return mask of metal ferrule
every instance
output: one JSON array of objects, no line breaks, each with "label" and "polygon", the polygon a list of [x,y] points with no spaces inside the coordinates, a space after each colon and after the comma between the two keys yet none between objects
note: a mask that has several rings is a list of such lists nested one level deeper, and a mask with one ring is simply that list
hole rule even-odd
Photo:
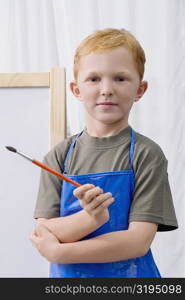
[{"label": "metal ferrule", "polygon": [[18,154],[28,160],[32,162],[33,159],[32,159],[29,157],[17,151],[17,155]]}]

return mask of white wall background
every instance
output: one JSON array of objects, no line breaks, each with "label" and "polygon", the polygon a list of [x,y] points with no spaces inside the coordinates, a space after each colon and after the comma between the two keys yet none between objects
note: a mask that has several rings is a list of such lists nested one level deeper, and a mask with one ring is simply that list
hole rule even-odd
[{"label": "white wall background", "polygon": [[[168,168],[169,178],[179,225],[179,229],[171,232],[157,234],[153,247],[155,257],[163,277],[185,277],[185,203],[185,74],[185,0],[44,0],[0,0],[0,72],[27,72],[48,71],[53,66],[65,66],[67,70],[67,80],[71,80],[73,57],[75,48],[83,38],[94,30],[108,27],[125,28],[131,31],[138,39],[144,47],[147,59],[145,77],[149,84],[149,88],[145,96],[135,106],[130,117],[130,124],[138,131],[150,137],[160,144],[169,162]],[[29,96],[20,95],[14,100],[5,100],[4,91],[0,91],[0,218],[1,243],[0,252],[0,277],[47,277],[48,265],[35,251],[28,240],[29,233],[34,224],[32,217],[37,192],[39,177],[39,170],[4,150],[4,145],[8,143],[15,146],[40,160],[48,150],[48,112],[44,94],[38,96],[41,101],[34,102],[36,96],[33,89]],[[78,132],[83,127],[84,123],[82,112],[83,108],[67,89],[68,103],[68,120],[69,130],[71,134]],[[25,96],[27,102],[25,106]]]}]

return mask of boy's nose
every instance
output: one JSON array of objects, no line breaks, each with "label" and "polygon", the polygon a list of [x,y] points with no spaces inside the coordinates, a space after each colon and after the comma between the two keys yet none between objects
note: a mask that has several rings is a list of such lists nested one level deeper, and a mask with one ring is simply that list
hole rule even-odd
[{"label": "boy's nose", "polygon": [[105,83],[102,83],[101,90],[101,95],[103,96],[107,96],[105,97],[109,96],[109,98],[112,94],[113,96],[113,88],[111,84],[107,82],[103,82]]},{"label": "boy's nose", "polygon": [[102,91],[101,95],[104,96],[109,96],[110,97],[113,93],[110,91]]}]

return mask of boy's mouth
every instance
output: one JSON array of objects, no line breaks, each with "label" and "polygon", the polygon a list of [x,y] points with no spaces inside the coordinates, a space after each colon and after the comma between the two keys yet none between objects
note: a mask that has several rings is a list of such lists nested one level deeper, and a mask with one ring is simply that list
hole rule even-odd
[{"label": "boy's mouth", "polygon": [[116,106],[117,104],[116,103],[108,102],[101,102],[96,105],[101,105],[112,106]]}]

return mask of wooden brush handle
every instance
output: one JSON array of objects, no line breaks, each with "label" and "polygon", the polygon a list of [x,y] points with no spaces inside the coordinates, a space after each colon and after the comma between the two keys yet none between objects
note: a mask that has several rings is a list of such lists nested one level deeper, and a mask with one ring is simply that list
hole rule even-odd
[{"label": "wooden brush handle", "polygon": [[78,183],[77,182],[72,180],[66,176],[65,176],[62,174],[52,169],[40,162],[36,160],[32,160],[32,164],[33,163],[38,166],[53,174],[66,181],[77,187],[78,187],[82,185]]}]

